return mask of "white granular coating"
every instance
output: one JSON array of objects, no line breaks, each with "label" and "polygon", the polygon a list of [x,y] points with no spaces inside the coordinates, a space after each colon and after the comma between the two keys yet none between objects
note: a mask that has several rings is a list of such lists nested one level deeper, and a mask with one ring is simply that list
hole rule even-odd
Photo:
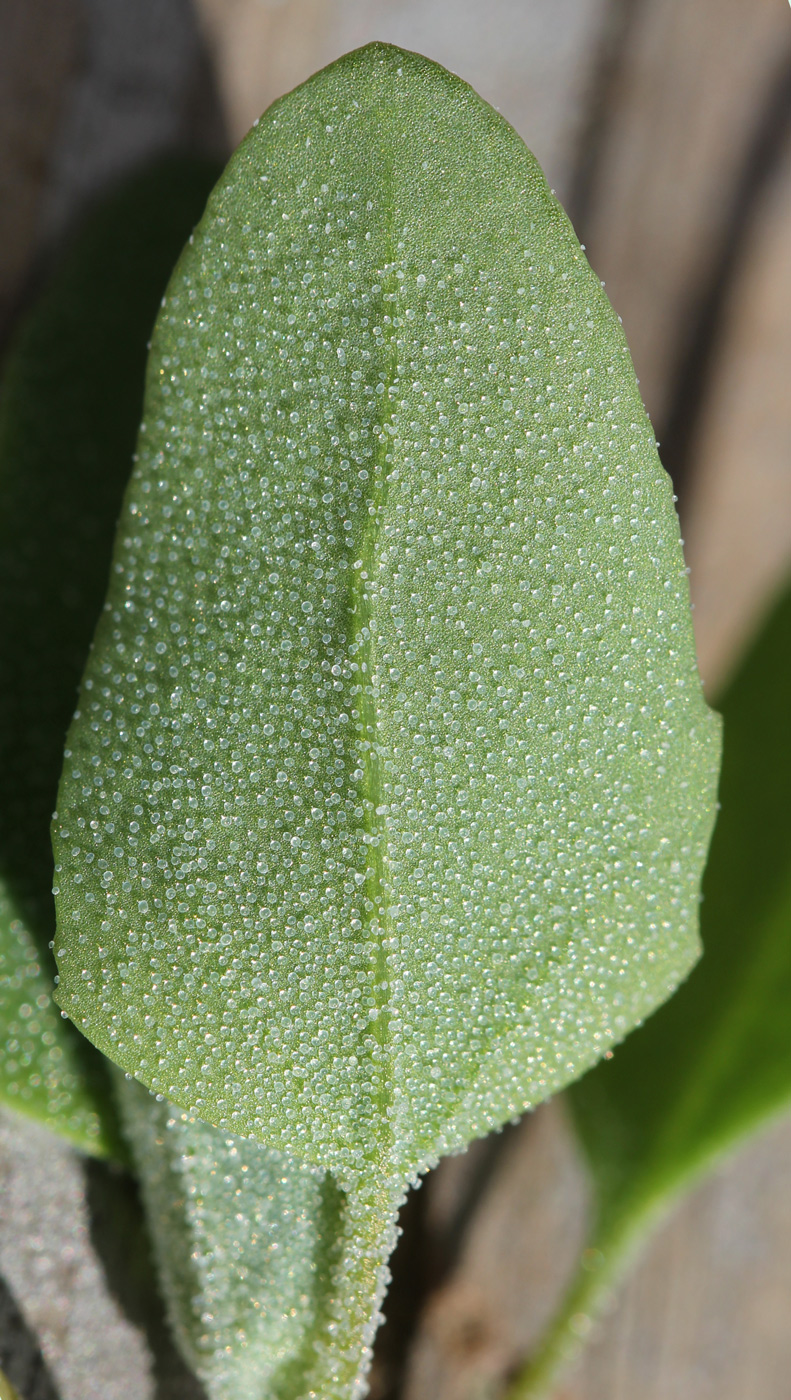
[{"label": "white granular coating", "polygon": [[362,1390],[383,1293],[388,1280],[387,1259],[395,1241],[396,1198],[386,1201],[383,1214],[365,1196],[349,1199],[326,1172],[300,1164],[251,1139],[235,1137],[191,1117],[164,1101],[159,1103],[135,1081],[118,1078],[119,1098],[140,1178],[171,1323],[184,1356],[204,1384],[210,1400],[292,1400],[311,1393],[329,1400],[344,1400]]},{"label": "white granular coating", "polygon": [[155,333],[139,457],[119,528],[110,592],[68,744],[55,833],[62,1007],[104,1051],[151,1087],[194,1114],[357,1183],[373,1170],[390,1185],[539,1100],[581,1072],[667,995],[696,957],[698,886],[713,814],[719,728],[704,704],[694,660],[686,578],[671,497],[617,321],[532,157],[504,121],[458,80],[424,60],[376,45],[338,63],[272,108],[233,159],[169,288]]}]

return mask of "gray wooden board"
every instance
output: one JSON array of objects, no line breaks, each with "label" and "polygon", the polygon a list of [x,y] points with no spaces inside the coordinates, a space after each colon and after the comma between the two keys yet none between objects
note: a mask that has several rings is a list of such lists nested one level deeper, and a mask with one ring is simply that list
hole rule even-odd
[{"label": "gray wooden board", "polygon": [[583,233],[590,257],[623,321],[649,412],[660,427],[668,409],[674,367],[730,220],[736,182],[742,177],[773,88],[791,55],[791,15],[783,0],[629,0],[633,16],[619,64],[611,76],[606,123],[598,159],[597,179]]},{"label": "gray wooden board", "polygon": [[[84,1166],[80,1156],[42,1128],[6,1111],[0,1112],[0,1272],[5,1284],[6,1317],[12,1316],[11,1301],[26,1327],[16,1326],[0,1338],[0,1361],[20,1389],[32,1380],[37,1388],[23,1391],[21,1400],[154,1400],[150,1356],[143,1336],[123,1315],[112,1296],[90,1237]],[[37,1339],[45,1366],[37,1365],[30,1346]]]},{"label": "gray wooden board", "polygon": [[791,1298],[791,1119],[786,1118],[749,1143],[681,1204],[659,1231],[616,1296],[612,1310],[595,1331],[583,1356],[554,1397],[559,1400],[730,1400],[785,1400],[791,1375],[791,1330],[788,1311]]}]

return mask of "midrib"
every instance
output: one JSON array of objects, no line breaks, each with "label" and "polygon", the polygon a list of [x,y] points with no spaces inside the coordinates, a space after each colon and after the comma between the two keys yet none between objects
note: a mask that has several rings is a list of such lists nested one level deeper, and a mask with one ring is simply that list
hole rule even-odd
[{"label": "midrib", "polygon": [[[385,392],[381,395],[380,439],[372,462],[371,489],[366,501],[367,517],[364,522],[358,555],[359,565],[350,578],[350,615],[354,620],[354,635],[361,639],[355,658],[359,667],[360,686],[357,701],[357,715],[365,745],[358,765],[364,773],[360,784],[364,832],[371,840],[365,845],[367,877],[362,891],[375,912],[361,910],[365,943],[372,948],[371,971],[377,1019],[362,1031],[362,1036],[373,1035],[384,1054],[375,1071],[379,1088],[372,1101],[379,1143],[385,1137],[389,1148],[393,1135],[387,1111],[392,1101],[392,1075],[389,1060],[390,1028],[387,954],[385,944],[389,926],[385,879],[386,851],[386,819],[381,813],[383,784],[378,746],[378,717],[375,683],[378,661],[375,633],[376,622],[371,587],[376,577],[380,521],[388,493],[386,459],[392,440],[388,431],[395,414],[390,395],[397,378],[397,301],[386,302],[383,295],[383,315],[390,314],[391,353],[382,380]],[[386,266],[393,266],[395,247],[393,181],[392,163],[383,162],[382,183],[387,190]],[[392,273],[381,278],[383,293],[398,293],[398,281]]]}]

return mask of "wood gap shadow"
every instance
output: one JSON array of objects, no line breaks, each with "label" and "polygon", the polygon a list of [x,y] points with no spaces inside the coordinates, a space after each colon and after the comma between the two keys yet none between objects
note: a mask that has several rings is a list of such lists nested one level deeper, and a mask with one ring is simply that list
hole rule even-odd
[{"label": "wood gap shadow", "polygon": [[[208,1400],[206,1392],[178,1351],[169,1326],[154,1264],[152,1250],[136,1181],[124,1168],[94,1159],[86,1159],[84,1167],[90,1239],[103,1270],[109,1291],[124,1315],[144,1335],[152,1358],[153,1400]],[[54,1396],[42,1396],[40,1400],[59,1400]]]},{"label": "wood gap shadow", "polygon": [[584,243],[591,212],[594,207],[603,158],[616,104],[626,51],[636,19],[647,0],[610,0],[604,18],[586,104],[587,110],[581,127],[570,185],[567,212],[580,240]]},{"label": "wood gap shadow", "polygon": [[430,1227],[431,1196],[434,1183],[433,1172],[428,1172],[418,1188],[410,1190],[399,1216],[400,1237],[390,1262],[392,1280],[383,1305],[384,1320],[376,1336],[370,1382],[369,1400],[401,1400],[406,1383],[409,1358],[428,1300],[441,1288],[457,1266],[479,1207],[518,1131],[525,1126],[521,1119],[473,1143],[475,1161],[452,1216],[442,1232]]},{"label": "wood gap shadow", "polygon": [[720,243],[709,263],[710,272],[690,317],[690,333],[685,338],[670,378],[669,408],[663,429],[659,434],[662,461],[674,484],[682,517],[692,475],[697,434],[713,376],[731,291],[748,251],[750,240],[764,199],[787,154],[791,136],[791,48],[780,61],[777,72],[757,120],[733,188],[729,214],[725,220]]},{"label": "wood gap shadow", "polygon": [[37,1338],[27,1323],[14,1295],[4,1280],[0,1277],[0,1366],[10,1382],[18,1391],[23,1400],[61,1400],[61,1394],[50,1371]]},{"label": "wood gap shadow", "polygon": [[[775,78],[767,93],[734,183],[728,216],[724,220],[720,242],[709,262],[709,274],[689,315],[689,332],[685,335],[670,374],[669,407],[658,435],[663,464],[671,477],[682,515],[692,478],[697,432],[709,389],[730,292],[745,255],[761,203],[782,162],[791,132],[791,49],[780,60]],[[610,0],[579,141],[568,203],[569,216],[583,244],[596,200],[602,162],[614,114],[630,36],[646,0]]]}]

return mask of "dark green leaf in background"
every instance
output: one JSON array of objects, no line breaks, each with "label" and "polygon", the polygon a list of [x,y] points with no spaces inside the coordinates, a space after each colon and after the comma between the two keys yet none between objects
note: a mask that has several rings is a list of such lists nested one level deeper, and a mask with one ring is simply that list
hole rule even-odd
[{"label": "dark green leaf in background", "polygon": [[508,125],[459,80],[417,56],[376,45],[345,58],[272,107],[235,155],[171,284],[154,337],[138,466],[123,509],[110,592],[70,737],[58,819],[60,1004],[111,1058],[190,1112],[335,1172],[342,1186],[375,1181],[368,1208],[381,1227],[407,1176],[570,1081],[668,994],[696,957],[698,884],[712,819],[719,733],[697,681],[678,525],[619,325],[535,161]]},{"label": "dark green leaf in background", "polygon": [[90,216],[18,333],[4,366],[0,413],[0,747],[0,1099],[45,1122],[90,1152],[120,1151],[102,1060],[52,1003],[54,964],[49,945],[55,931],[49,827],[61,768],[64,737],[76,703],[78,685],[106,587],[114,527],[130,469],[140,411],[147,341],[172,264],[200,213],[217,172],[202,162],[180,159],[136,178]]}]

